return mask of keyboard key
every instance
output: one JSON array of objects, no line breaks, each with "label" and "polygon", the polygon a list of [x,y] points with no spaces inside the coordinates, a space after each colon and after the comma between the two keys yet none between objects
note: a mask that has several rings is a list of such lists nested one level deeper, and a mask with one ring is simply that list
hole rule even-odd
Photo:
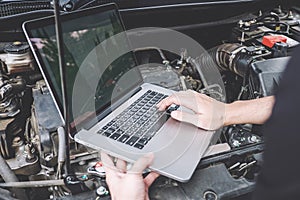
[{"label": "keyboard key", "polygon": [[107,137],[108,137],[112,134],[110,133],[109,133],[105,131],[105,133],[104,131],[102,135],[106,136]]},{"label": "keyboard key", "polygon": [[157,103],[157,101],[153,100],[152,99],[149,103],[153,105]]},{"label": "keyboard key", "polygon": [[105,131],[105,132],[111,134],[116,130],[114,129],[110,128]]},{"label": "keyboard key", "polygon": [[131,146],[139,139],[139,137],[133,136],[125,143]]},{"label": "keyboard key", "polygon": [[124,126],[123,126],[118,129],[118,130],[123,133],[128,129],[126,127],[126,130]]},{"label": "keyboard key", "polygon": [[151,106],[147,104],[143,107],[143,108],[147,110],[148,110],[153,106]]},{"label": "keyboard key", "polygon": [[135,114],[138,116],[142,116],[144,113],[139,111]]},{"label": "keyboard key", "polygon": [[133,146],[139,149],[143,149],[144,145],[137,143]]},{"label": "keyboard key", "polygon": [[127,112],[122,118],[123,121],[127,121],[129,117],[130,118],[131,117]]},{"label": "keyboard key", "polygon": [[142,100],[141,101],[141,102],[143,105],[147,103],[147,101],[148,100],[144,99]]},{"label": "keyboard key", "polygon": [[138,120],[136,123],[140,126],[142,126],[145,122],[146,121]]},{"label": "keyboard key", "polygon": [[160,99],[160,97],[156,97],[158,96],[155,97],[151,100],[158,102]]},{"label": "keyboard key", "polygon": [[115,133],[111,136],[109,137],[113,139],[116,140],[121,136],[121,135],[117,133]]},{"label": "keyboard key", "polygon": [[121,135],[125,132],[123,131],[125,130],[119,129],[115,132]]},{"label": "keyboard key", "polygon": [[107,125],[107,126],[111,126],[115,121],[116,120],[111,120]]},{"label": "keyboard key", "polygon": [[152,108],[147,112],[152,115],[154,113],[158,111],[156,108]]},{"label": "keyboard key", "polygon": [[142,145],[146,145],[148,142],[149,141],[143,138],[139,140],[138,143]]},{"label": "keyboard key", "polygon": [[145,135],[145,137],[152,137],[158,132],[154,131],[148,131]]},{"label": "keyboard key", "polygon": [[128,123],[132,124],[136,121],[134,120],[136,119],[130,118],[127,122],[126,124],[130,124]]},{"label": "keyboard key", "polygon": [[151,127],[152,124],[151,121],[149,121],[145,123],[144,126],[144,127],[148,127],[147,128]]},{"label": "keyboard key", "polygon": [[133,116],[135,112],[131,110],[127,113],[132,116],[132,114]]},{"label": "keyboard key", "polygon": [[164,95],[160,93],[156,95],[158,96],[156,97],[162,98]]},{"label": "keyboard key", "polygon": [[126,129],[129,128],[132,124],[132,122],[127,121],[124,125],[125,130]]},{"label": "keyboard key", "polygon": [[135,128],[137,131],[140,127],[140,125],[136,123],[133,125],[134,130]]},{"label": "keyboard key", "polygon": [[119,121],[115,122],[115,125],[119,127],[123,124],[123,122],[118,120]]},{"label": "keyboard key", "polygon": [[148,131],[149,128],[145,126],[144,126],[138,131],[142,134],[139,135],[141,135]]},{"label": "keyboard key", "polygon": [[139,116],[135,115],[131,118],[133,118],[135,120],[139,118]]},{"label": "keyboard key", "polygon": [[126,135],[132,136],[131,135],[135,134],[135,131],[130,129],[131,130],[127,130],[126,133]]},{"label": "keyboard key", "polygon": [[138,131],[133,135],[139,138],[145,133],[141,131],[143,130],[140,130]]},{"label": "keyboard key", "polygon": [[137,108],[139,108],[143,106],[144,104],[145,103],[141,103],[141,102],[137,104]]},{"label": "keyboard key", "polygon": [[139,109],[140,108],[134,107],[131,109],[133,112],[137,112]]},{"label": "keyboard key", "polygon": [[143,108],[139,111],[142,112],[144,114],[145,113],[149,110],[145,108]]},{"label": "keyboard key", "polygon": [[128,135],[123,135],[117,140],[123,143],[125,143],[129,137]]},{"label": "keyboard key", "polygon": [[140,138],[147,141],[149,141],[153,138],[156,133],[157,132],[153,132],[153,134],[149,134],[147,133]]},{"label": "keyboard key", "polygon": [[115,130],[119,128],[119,126],[118,125],[114,123],[111,127],[111,129],[114,129]]},{"label": "keyboard key", "polygon": [[143,116],[146,117],[148,120],[150,118],[151,114],[149,113],[147,113]]}]

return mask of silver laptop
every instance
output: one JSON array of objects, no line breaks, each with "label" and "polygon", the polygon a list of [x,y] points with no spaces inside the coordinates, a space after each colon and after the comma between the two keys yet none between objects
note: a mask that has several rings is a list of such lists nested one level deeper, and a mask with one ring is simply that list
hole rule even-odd
[{"label": "silver laptop", "polygon": [[[71,122],[67,122],[70,128],[70,137],[79,143],[98,150],[104,150],[112,155],[130,162],[135,161],[144,154],[154,152],[155,159],[150,169],[155,170],[164,175],[182,182],[189,181],[197,165],[210,143],[213,132],[205,131],[186,123],[181,123],[169,117],[168,112],[159,112],[155,105],[160,101],[173,93],[173,91],[147,83],[143,83],[133,52],[130,47],[118,10],[114,4],[101,6],[73,12],[61,16],[61,22],[63,34],[65,62],[67,77],[67,87],[68,109]],[[63,112],[62,92],[60,84],[54,17],[41,18],[23,23],[23,29],[42,73],[61,116]]]}]

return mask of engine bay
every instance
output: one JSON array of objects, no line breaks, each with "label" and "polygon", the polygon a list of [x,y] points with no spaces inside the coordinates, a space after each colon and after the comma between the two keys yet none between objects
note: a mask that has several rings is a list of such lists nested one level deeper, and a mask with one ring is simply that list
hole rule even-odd
[{"label": "engine bay", "polygon": [[[190,54],[191,50],[179,45],[177,54],[155,46],[140,48],[134,50],[144,82],[152,83],[177,91],[190,89],[207,95],[219,101],[229,103],[240,100],[255,99],[270,96],[275,94],[287,64],[294,49],[300,43],[300,8],[295,4],[260,3],[224,2],[211,3],[207,2],[169,3],[156,5],[141,1],[116,1],[119,7],[127,30],[143,27],[163,27],[181,32],[196,40],[207,51],[198,55]],[[77,143],[70,138],[70,149],[65,151],[59,127],[63,125],[48,88],[21,30],[21,25],[24,21],[53,14],[52,1],[1,1],[0,6],[0,39],[0,128],[0,165],[1,171],[0,198],[9,199],[26,199],[30,200],[53,199],[110,199],[109,191],[105,182],[105,174],[98,151]],[[226,126],[217,131],[210,151],[200,162],[191,180],[186,183],[181,183],[166,177],[161,176],[150,189],[150,199],[202,199],[206,200],[229,199],[246,199],[254,189],[255,181],[263,161],[264,139],[261,125],[244,124]],[[60,1],[61,12],[71,12],[75,10],[111,2],[112,1],[97,1],[76,0],[72,1]],[[212,60],[218,69],[222,81],[211,81],[205,71],[205,66],[210,66]],[[59,162],[60,153],[68,151],[72,175],[64,175],[64,166]],[[228,9],[224,14],[216,13],[225,7]],[[135,32],[134,38],[144,37],[139,32]],[[222,149],[213,151],[218,147]],[[157,34],[161,34],[159,28]],[[201,12],[198,17],[197,12]]]}]

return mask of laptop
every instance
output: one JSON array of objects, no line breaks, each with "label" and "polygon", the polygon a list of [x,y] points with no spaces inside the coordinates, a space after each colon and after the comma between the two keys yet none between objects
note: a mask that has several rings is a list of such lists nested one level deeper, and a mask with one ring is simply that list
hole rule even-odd
[{"label": "laptop", "polygon": [[[175,92],[174,91],[155,85],[143,82],[134,54],[130,46],[119,12],[115,4],[108,4],[101,6],[95,7],[64,14],[61,17],[67,84],[68,112],[71,120],[67,124],[70,128],[70,137],[77,142],[97,150],[103,150],[112,155],[132,163],[146,153],[153,152],[155,158],[153,163],[149,168],[158,172],[163,175],[182,182],[189,181],[198,163],[210,144],[213,132],[200,129],[190,124],[177,121],[169,117],[168,112],[159,112],[155,105],[163,99]],[[28,21],[23,24],[23,29],[32,51],[62,119],[63,107],[56,40],[54,16]],[[184,106],[177,109],[184,109],[189,112]]]}]

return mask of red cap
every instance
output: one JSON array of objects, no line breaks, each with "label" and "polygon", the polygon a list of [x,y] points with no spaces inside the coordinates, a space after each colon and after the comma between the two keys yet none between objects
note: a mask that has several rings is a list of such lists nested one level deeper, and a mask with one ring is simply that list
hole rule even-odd
[{"label": "red cap", "polygon": [[269,36],[264,36],[262,42],[262,44],[270,48],[272,48],[273,47],[275,43],[279,42],[283,42],[286,43],[287,39],[287,38],[281,35],[267,35]]}]

